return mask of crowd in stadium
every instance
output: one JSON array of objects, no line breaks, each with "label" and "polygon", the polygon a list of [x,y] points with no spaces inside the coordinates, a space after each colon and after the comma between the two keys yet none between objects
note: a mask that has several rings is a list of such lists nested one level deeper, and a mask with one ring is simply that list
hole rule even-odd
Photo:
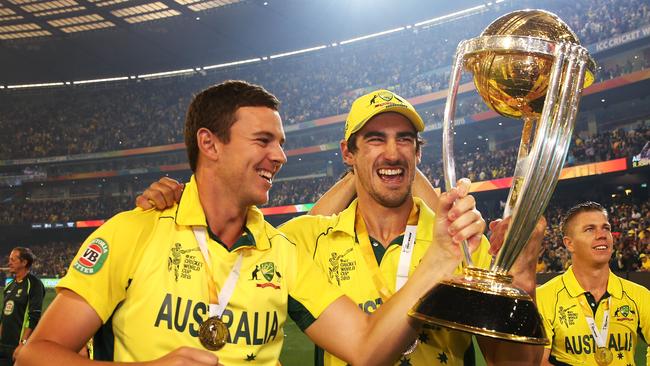
[{"label": "crowd in stadium", "polygon": [[0,223],[6,225],[29,223],[59,223],[77,220],[100,219],[106,219],[121,211],[129,209],[133,207],[133,198],[126,196],[120,196],[116,197],[106,196],[101,197],[73,199],[49,200],[34,200],[32,199],[2,204],[2,210],[0,213]]},{"label": "crowd in stadium", "polygon": [[[604,131],[595,135],[584,138],[574,135],[565,164],[565,166],[571,166],[632,156],[639,153],[650,138],[650,129],[644,124],[635,129],[627,131],[621,129],[612,131]],[[473,181],[482,181],[512,176],[516,162],[519,144],[487,153],[483,150],[465,152],[456,154],[457,175],[467,177]],[[423,157],[423,170],[432,182],[437,182],[442,175],[441,159],[438,151],[433,151],[425,149]]]},{"label": "crowd in stadium", "polygon": [[[241,78],[264,85],[284,102],[281,108],[285,124],[290,124],[345,113],[351,101],[368,88],[389,87],[403,96],[410,97],[446,88],[451,60],[456,45],[460,40],[476,36],[495,16],[494,10],[467,19],[393,35],[344,47],[335,47],[320,51],[318,55],[272,60],[259,65],[236,68],[190,77],[88,87],[68,87],[42,91],[8,92],[0,106],[0,120],[7,128],[0,132],[0,159],[52,156],[117,150],[136,147],[162,145],[182,141],[182,122],[188,100],[192,93],[211,84],[227,78]],[[586,46],[648,24],[650,6],[643,0],[628,0],[615,2],[578,0],[569,2],[559,0],[546,3],[546,8],[563,16]],[[649,66],[649,61],[643,53],[639,59],[634,58],[602,69],[596,74],[600,79],[613,77]],[[526,7],[520,1],[512,4],[507,2],[496,7]],[[500,13],[507,9],[496,9]]]}]

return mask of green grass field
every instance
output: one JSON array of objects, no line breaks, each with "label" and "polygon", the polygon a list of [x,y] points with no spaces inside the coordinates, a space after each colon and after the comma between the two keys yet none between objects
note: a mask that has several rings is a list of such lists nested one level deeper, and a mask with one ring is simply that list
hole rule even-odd
[{"label": "green grass field", "polygon": [[[280,360],[283,366],[302,366],[312,364],[313,360],[313,345],[309,339],[304,335],[293,321],[289,320],[285,326],[285,340],[283,349],[281,355]],[[641,339],[637,347],[635,360],[637,365],[646,365],[646,346]],[[48,306],[54,297],[54,290],[48,288],[44,301],[44,309]],[[485,362],[479,352],[476,357],[478,366],[484,366]]]}]

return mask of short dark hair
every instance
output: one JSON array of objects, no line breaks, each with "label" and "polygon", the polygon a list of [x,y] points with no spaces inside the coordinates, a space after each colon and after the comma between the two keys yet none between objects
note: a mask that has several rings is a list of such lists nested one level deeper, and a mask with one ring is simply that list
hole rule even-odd
[{"label": "short dark hair", "polygon": [[568,227],[570,223],[579,213],[595,211],[602,212],[606,216],[608,216],[607,210],[600,204],[596,202],[590,201],[586,202],[580,203],[570,208],[565,216],[562,220],[561,225],[562,235],[566,236],[568,231]]},{"label": "short dark hair", "polygon": [[195,95],[189,106],[185,122],[184,138],[191,170],[195,173],[198,159],[198,143],[196,133],[201,128],[206,128],[213,132],[221,142],[226,143],[230,142],[230,130],[235,121],[235,115],[237,110],[242,107],[266,107],[277,111],[280,103],[276,97],[261,86],[238,80],[228,80],[208,88]]},{"label": "short dark hair", "polygon": [[12,249],[12,251],[16,250],[19,254],[19,259],[22,261],[27,261],[27,269],[31,268],[31,267],[34,262],[36,258],[31,249],[24,247],[16,247]]}]

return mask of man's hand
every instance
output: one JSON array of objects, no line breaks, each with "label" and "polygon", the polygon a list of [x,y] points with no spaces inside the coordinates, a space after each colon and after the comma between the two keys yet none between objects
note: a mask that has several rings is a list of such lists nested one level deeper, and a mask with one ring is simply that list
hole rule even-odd
[{"label": "man's hand", "polygon": [[155,207],[156,209],[163,210],[172,206],[180,201],[180,198],[184,188],[184,185],[173,179],[168,177],[162,177],[159,181],[153,183],[140,195],[136,199],[136,205],[142,209],[147,210]]},{"label": "man's hand", "polygon": [[156,360],[146,363],[152,366],[224,366],[219,361],[217,356],[209,351],[188,347],[180,347],[172,352]]},{"label": "man's hand", "polygon": [[[547,225],[545,218],[541,216],[536,225],[527,244],[520,254],[511,268],[510,273],[513,277],[513,284],[529,293],[534,298],[536,283],[536,266]],[[490,254],[496,255],[503,244],[507,230],[510,224],[510,218],[503,220],[499,219],[490,223],[489,227],[492,232],[490,239]]]},{"label": "man's hand", "polygon": [[440,196],[437,210],[436,223],[436,241],[437,249],[428,251],[432,253],[426,257],[434,256],[438,258],[433,264],[441,264],[440,260],[449,265],[450,272],[454,270],[462,259],[462,250],[460,245],[464,239],[468,241],[470,251],[474,251],[480,243],[482,235],[486,225],[480,213],[476,208],[476,203],[474,197],[468,194],[471,182],[468,179],[464,178],[459,180],[456,187],[444,193]]}]

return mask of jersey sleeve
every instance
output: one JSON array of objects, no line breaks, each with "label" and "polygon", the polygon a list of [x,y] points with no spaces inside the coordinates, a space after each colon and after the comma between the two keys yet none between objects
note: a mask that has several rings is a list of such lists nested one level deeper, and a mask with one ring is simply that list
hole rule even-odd
[{"label": "jersey sleeve", "polygon": [[285,236],[303,252],[308,255],[311,254],[312,258],[315,251],[317,231],[320,216],[313,216],[303,215],[290,220],[281,225],[278,229],[283,232]]},{"label": "jersey sleeve", "polygon": [[142,248],[142,238],[148,232],[147,223],[143,216],[152,216],[137,209],[132,211],[124,212],[113,217],[95,231],[84,241],[69,267],[66,275],[57,286],[57,291],[68,289],[81,296],[96,312],[104,323],[108,320],[116,307],[125,297],[134,268]]},{"label": "jersey sleeve", "polygon": [[311,325],[329,305],[343,295],[342,290],[330,283],[320,268],[315,264],[313,257],[316,241],[315,234],[319,221],[318,217],[305,217],[295,218],[279,228],[295,246],[293,258],[294,277],[289,292],[289,315],[303,331]]}]

